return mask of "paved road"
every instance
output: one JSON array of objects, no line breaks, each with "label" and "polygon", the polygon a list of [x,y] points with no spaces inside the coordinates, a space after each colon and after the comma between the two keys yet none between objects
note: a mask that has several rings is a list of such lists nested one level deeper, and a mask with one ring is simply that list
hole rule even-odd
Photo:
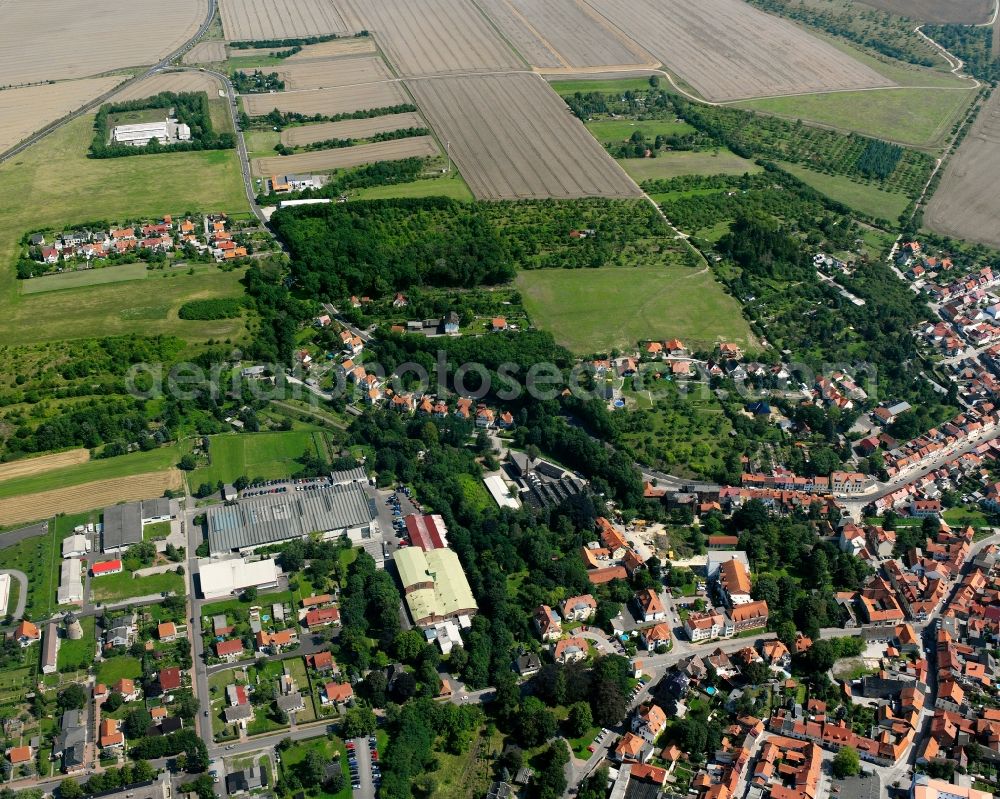
[{"label": "paved road", "polygon": [[63,127],[75,119],[87,113],[103,104],[112,97],[125,89],[166,68],[175,60],[187,52],[208,29],[216,13],[216,0],[208,0],[207,16],[193,36],[173,52],[149,69],[106,92],[70,114],[48,125],[13,147],[0,154],[0,163],[7,161],[50,134]]}]

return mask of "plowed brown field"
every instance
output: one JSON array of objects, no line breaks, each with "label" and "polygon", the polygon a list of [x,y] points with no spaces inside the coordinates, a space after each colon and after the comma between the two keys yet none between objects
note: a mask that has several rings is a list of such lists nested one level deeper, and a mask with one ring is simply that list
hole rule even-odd
[{"label": "plowed brown field", "polygon": [[424,120],[416,113],[405,113],[367,119],[348,120],[334,123],[323,123],[286,128],[281,135],[281,141],[287,146],[295,147],[332,139],[368,138],[378,133],[413,128],[426,127]]},{"label": "plowed brown field", "polygon": [[996,223],[1000,216],[1000,195],[997,191],[1000,176],[1000,92],[995,92],[981,111],[968,134],[948,163],[939,186],[928,205],[924,215],[924,224],[932,230],[957,238],[967,239],[1000,247],[1000,226]]},{"label": "plowed brown field", "polygon": [[76,465],[87,462],[91,457],[88,449],[76,449],[64,452],[29,458],[8,463],[0,464],[0,481],[38,474],[64,467]]},{"label": "plowed brown field", "polygon": [[77,513],[126,501],[137,501],[161,496],[167,489],[176,490],[183,486],[182,474],[177,468],[165,471],[99,481],[10,498],[0,499],[0,519],[11,525],[34,521],[60,513]]},{"label": "plowed brown field", "polygon": [[253,170],[258,177],[293,172],[320,172],[378,162],[398,160],[414,157],[432,157],[440,152],[433,137],[425,136],[360,145],[352,147],[315,151],[282,156],[254,159]]},{"label": "plowed brown field", "polygon": [[712,101],[725,101],[766,96],[866,88],[893,85],[891,81],[847,54],[787,21],[760,11],[739,0],[585,0],[597,11],[650,52],[703,96]]},{"label": "plowed brown field", "polygon": [[333,34],[347,34],[344,21],[331,0],[219,0],[223,27],[226,38],[233,41],[282,39]]},{"label": "plowed brown field", "polygon": [[0,87],[50,80],[85,77],[126,67],[152,64],[177,48],[196,32],[205,12],[205,4],[199,0],[172,0],[168,3],[151,0],[130,0],[126,7],[118,0],[5,0],[0,6]]},{"label": "plowed brown field", "polygon": [[470,0],[337,0],[348,25],[371,32],[395,68],[404,76],[497,71],[524,68],[522,63]]},{"label": "plowed brown field", "polygon": [[286,63],[275,69],[288,90],[331,88],[373,83],[391,79],[392,76],[383,60],[376,56],[363,56],[356,58],[326,59],[317,59],[293,63]]},{"label": "plowed brown field", "polygon": [[183,64],[197,64],[220,63],[225,61],[227,57],[227,50],[224,42],[220,41],[204,41],[198,43],[182,57]]},{"label": "plowed brown field", "polygon": [[451,153],[474,195],[479,199],[574,198],[589,197],[638,197],[641,191],[569,111],[562,101],[540,77],[527,74],[511,74],[408,81],[408,87],[441,139],[451,141]]},{"label": "plowed brown field", "polygon": [[398,82],[384,82],[369,85],[284,93],[248,95],[242,97],[246,112],[252,116],[264,115],[276,108],[282,111],[311,115],[318,113],[330,116],[367,109],[396,106],[410,101]]}]

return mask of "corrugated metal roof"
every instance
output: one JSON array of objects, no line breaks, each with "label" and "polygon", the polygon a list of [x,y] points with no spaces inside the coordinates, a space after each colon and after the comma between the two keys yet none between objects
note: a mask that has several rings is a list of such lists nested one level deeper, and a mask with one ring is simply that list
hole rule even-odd
[{"label": "corrugated metal roof", "polygon": [[103,514],[103,551],[143,542],[141,509],[141,504],[137,501],[105,508]]},{"label": "corrugated metal roof", "polygon": [[371,523],[378,513],[361,484],[355,482],[344,485],[336,485],[312,491],[269,495],[242,501],[235,505],[215,508],[207,512],[208,535],[211,552],[216,553],[265,545],[300,538],[316,532],[322,533],[365,526]]}]

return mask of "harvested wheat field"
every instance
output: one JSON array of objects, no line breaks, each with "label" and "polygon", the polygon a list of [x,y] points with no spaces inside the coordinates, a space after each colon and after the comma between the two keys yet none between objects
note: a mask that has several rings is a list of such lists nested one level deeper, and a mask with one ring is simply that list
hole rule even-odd
[{"label": "harvested wheat field", "polygon": [[633,66],[658,67],[658,61],[633,42],[612,27],[583,0],[548,0],[542,4],[535,0],[476,0],[530,64],[539,68],[599,67],[604,66]]},{"label": "harvested wheat field", "polygon": [[995,91],[979,114],[968,134],[948,163],[939,186],[927,206],[924,215],[924,224],[932,230],[951,236],[980,242],[1000,248],[1000,226],[996,223],[1000,216],[1000,195],[997,191],[1000,174],[1000,93]]},{"label": "harvested wheat field", "polygon": [[403,113],[367,119],[348,120],[332,123],[323,123],[287,128],[281,133],[281,142],[290,147],[296,147],[333,139],[354,139],[367,138],[379,133],[415,128],[427,127],[425,121],[416,113]]},{"label": "harvested wheat field", "polygon": [[383,142],[379,142],[329,150],[321,150],[290,155],[253,159],[253,171],[259,177],[292,172],[321,172],[379,162],[400,160],[415,157],[420,158],[437,156],[440,151],[434,139],[430,135]]},{"label": "harvested wheat field", "polygon": [[8,463],[0,464],[0,481],[35,475],[63,467],[78,465],[87,462],[91,457],[88,449],[75,449],[69,451],[28,458]]},{"label": "harvested wheat field", "polygon": [[132,0],[125,11],[120,0],[5,0],[0,6],[0,87],[41,81],[83,77],[131,66],[154,64],[195,34],[205,14],[205,5],[199,0],[173,0],[169,5],[153,0]]},{"label": "harvested wheat field", "polygon": [[476,199],[580,198],[587,197],[638,197],[641,191],[575,117],[568,113],[562,100],[541,78],[527,73],[408,81],[409,87],[423,113],[442,140],[451,141],[451,153]]},{"label": "harvested wheat field", "polygon": [[760,11],[739,0],[585,0],[614,24],[643,46],[709,101],[725,101],[789,94],[866,88],[893,85],[888,79],[841,51],[787,21]]},{"label": "harvested wheat field", "polygon": [[30,135],[113,88],[125,79],[121,76],[113,76],[55,83],[0,91],[0,153],[14,146]]},{"label": "harvested wheat field", "polygon": [[992,16],[994,7],[993,0],[861,0],[865,5],[923,22],[938,23],[981,24],[989,21]]},{"label": "harvested wheat field", "polygon": [[210,99],[218,97],[220,92],[223,88],[218,79],[207,73],[191,71],[192,72],[158,73],[126,88],[111,99],[115,102],[120,102],[140,99],[152,96],[162,92],[206,92]]},{"label": "harvested wheat field", "polygon": [[376,56],[336,59],[319,59],[295,63],[286,63],[274,69],[285,84],[286,89],[293,90],[332,88],[374,83],[389,80],[393,77],[384,61]]},{"label": "harvested wheat field", "polygon": [[182,57],[183,64],[200,64],[219,63],[224,62],[227,58],[227,50],[224,42],[220,41],[204,41],[197,44]]},{"label": "harvested wheat field", "polygon": [[352,37],[304,46],[301,51],[289,57],[286,62],[306,61],[317,58],[333,58],[346,56],[370,54],[377,51],[374,40],[369,37]]},{"label": "harvested wheat field", "polygon": [[252,116],[266,115],[276,108],[281,111],[308,115],[321,114],[330,116],[375,108],[391,107],[411,102],[399,82],[383,82],[364,86],[346,87],[306,91],[242,96],[246,112]]},{"label": "harvested wheat field", "polygon": [[349,33],[345,28],[344,21],[331,0],[219,0],[223,29],[226,39],[233,41],[256,40],[268,40]]},{"label": "harvested wheat field", "polygon": [[369,31],[383,50],[391,64],[403,75],[412,76],[466,72],[487,72],[523,68],[522,63],[470,0],[337,0],[348,24]]},{"label": "harvested wheat field", "polygon": [[182,473],[177,468],[165,471],[97,481],[74,486],[14,497],[0,499],[0,518],[8,525],[30,522],[59,513],[77,513],[126,501],[138,501],[160,496],[168,489],[175,490],[181,489],[183,485]]}]

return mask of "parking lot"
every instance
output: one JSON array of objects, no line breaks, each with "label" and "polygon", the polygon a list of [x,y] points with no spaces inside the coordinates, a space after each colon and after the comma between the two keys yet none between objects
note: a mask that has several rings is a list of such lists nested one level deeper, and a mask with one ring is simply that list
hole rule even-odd
[{"label": "parking lot", "polygon": [[411,544],[405,530],[405,524],[404,520],[407,515],[420,512],[418,505],[412,501],[406,493],[406,489],[399,486],[400,490],[376,490],[376,502],[378,513],[379,524],[383,532],[384,541],[387,553],[391,555],[398,548],[407,546]]},{"label": "parking lot", "polygon": [[348,758],[352,790],[352,795],[361,799],[374,799],[381,780],[381,774],[379,764],[379,755],[375,736],[365,738],[358,738],[347,742]]}]

